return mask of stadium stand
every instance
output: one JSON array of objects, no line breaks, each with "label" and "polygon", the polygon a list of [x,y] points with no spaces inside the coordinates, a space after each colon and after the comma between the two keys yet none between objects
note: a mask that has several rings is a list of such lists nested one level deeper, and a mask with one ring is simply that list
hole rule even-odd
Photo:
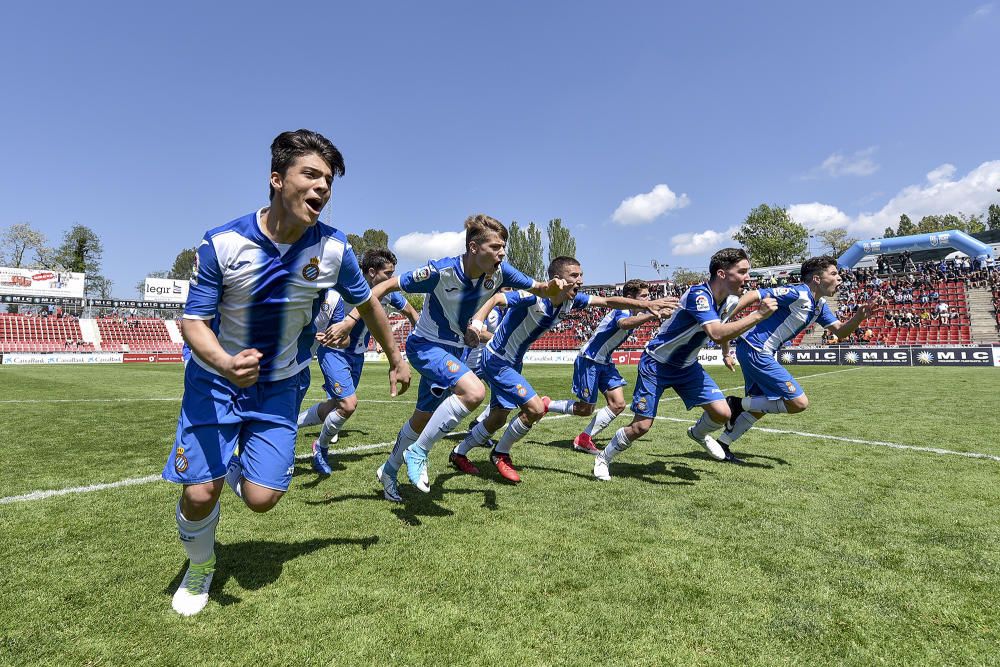
[{"label": "stadium stand", "polygon": [[155,318],[144,318],[102,317],[96,320],[100,336],[100,346],[103,351],[124,351],[148,353],[160,352],[165,353],[180,353],[182,346],[172,341],[164,320]]},{"label": "stadium stand", "polygon": [[96,348],[92,343],[85,341],[79,322],[75,317],[65,316],[40,316],[6,313],[0,313],[0,352],[60,352],[68,350],[77,351],[92,351]]}]

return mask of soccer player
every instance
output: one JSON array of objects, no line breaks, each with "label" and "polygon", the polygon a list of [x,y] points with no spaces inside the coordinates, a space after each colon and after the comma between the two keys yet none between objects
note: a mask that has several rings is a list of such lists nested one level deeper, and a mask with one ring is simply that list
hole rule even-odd
[{"label": "soccer player", "polygon": [[416,408],[411,417],[402,427],[388,459],[376,472],[387,500],[402,503],[397,480],[399,467],[405,460],[409,479],[421,491],[428,492],[427,457],[434,443],[445,435],[481,403],[485,396],[485,387],[462,360],[466,351],[465,339],[470,319],[502,286],[528,290],[539,295],[557,295],[563,287],[562,282],[554,279],[545,284],[529,278],[505,261],[507,230],[498,220],[480,213],[465,220],[466,243],[464,255],[432,261],[423,267],[384,282],[372,288],[375,298],[392,291],[427,294],[415,327],[406,340],[407,357],[421,375]]},{"label": "soccer player", "polygon": [[688,436],[705,448],[712,457],[722,461],[726,454],[710,433],[723,428],[729,418],[729,409],[723,393],[697,360],[699,352],[709,338],[720,344],[746,331],[772,314],[777,306],[772,298],[760,299],[757,311],[734,322],[728,321],[731,316],[741,310],[740,292],[749,278],[750,262],[745,249],[727,248],[715,253],[710,260],[708,281],[690,288],[681,296],[680,305],[668,321],[662,324],[657,334],[647,345],[640,359],[631,408],[635,415],[631,424],[618,430],[603,451],[595,457],[594,476],[601,481],[610,481],[609,464],[616,455],[629,448],[634,441],[648,433],[652,426],[662,394],[668,388],[673,388],[689,410],[700,406],[704,411],[697,424],[688,429]]},{"label": "soccer player", "polygon": [[[315,322],[318,340],[327,340],[327,328],[342,322],[346,329],[347,343],[345,349],[319,344],[317,355],[324,379],[324,388],[329,400],[315,404],[298,415],[298,427],[323,424],[318,437],[313,443],[312,468],[321,474],[328,475],[332,472],[328,457],[330,444],[335,443],[344,424],[355,412],[358,402],[356,393],[360,380],[371,335],[358,310],[345,308],[344,300],[336,290],[329,290]],[[392,277],[397,263],[396,255],[386,248],[374,248],[366,251],[362,257],[360,265],[365,280],[369,286],[377,285]],[[381,301],[383,307],[390,306],[403,314],[414,325],[419,314],[398,291],[385,296]]]},{"label": "soccer player", "polygon": [[592,307],[628,308],[639,310],[648,310],[658,316],[668,316],[678,300],[668,298],[652,302],[624,297],[601,297],[579,292],[583,279],[582,267],[575,258],[562,256],[554,259],[548,267],[549,278],[565,281],[565,288],[553,298],[542,298],[523,292],[511,292],[498,295],[477,312],[472,321],[472,329],[482,329],[485,315],[498,303],[506,303],[507,310],[495,334],[486,346],[483,356],[484,373],[491,390],[490,413],[483,422],[474,426],[467,436],[451,453],[449,459],[456,468],[468,474],[478,474],[478,470],[467,457],[468,453],[475,447],[484,445],[492,434],[505,424],[510,411],[517,408],[520,412],[510,423],[491,452],[490,458],[502,477],[517,484],[521,479],[513,465],[510,454],[512,446],[526,435],[548,410],[549,397],[540,397],[522,374],[523,358],[530,346],[544,333],[561,321],[572,311]]},{"label": "soccer player", "polygon": [[[590,339],[580,350],[575,360],[572,389],[578,400],[566,399],[552,401],[549,406],[549,412],[580,416],[594,416],[586,428],[573,441],[574,450],[595,454],[599,453],[591,438],[609,425],[625,408],[624,387],[627,383],[619,372],[611,357],[615,350],[626,341],[633,331],[644,324],[657,319],[652,313],[638,313],[633,316],[630,310],[616,309],[611,311],[601,320]],[[649,284],[641,280],[629,280],[622,288],[623,297],[645,301],[649,298]],[[607,405],[594,415],[599,392],[604,395]]]},{"label": "soccer player", "polygon": [[407,389],[411,372],[394,343],[385,314],[370,302],[370,292],[344,233],[317,222],[321,211],[329,200],[334,176],[344,174],[343,157],[329,139],[309,130],[282,133],[271,144],[270,205],[207,232],[199,248],[183,318],[183,335],[193,354],[185,369],[184,393],[174,442],[161,476],[184,486],[175,513],[180,538],[191,562],[171,603],[181,615],[194,615],[205,607],[215,567],[214,542],[220,514],[219,498],[226,482],[255,513],[273,509],[288,487],[293,473],[298,410],[309,381],[310,352],[314,337],[313,322],[325,291],[332,288],[354,304],[390,357],[390,394]]},{"label": "soccer player", "polygon": [[817,321],[828,332],[842,339],[851,335],[859,325],[875,311],[879,302],[862,303],[850,321],[841,322],[828,307],[826,299],[835,295],[842,281],[835,257],[820,256],[807,259],[801,266],[801,283],[784,287],[763,288],[749,292],[745,297],[749,305],[760,299],[775,299],[778,309],[774,316],[743,334],[736,341],[736,355],[745,379],[745,398],[730,396],[727,400],[731,415],[719,442],[725,449],[730,460],[740,462],[730,451],[731,445],[767,413],[798,413],[807,409],[809,402],[804,391],[792,375],[776,360],[775,355],[783,344]]},{"label": "soccer player", "polygon": [[[478,331],[477,341],[478,345],[469,349],[467,353],[466,364],[483,382],[487,381],[482,364],[482,353],[487,342],[492,339],[503,317],[505,310],[505,305],[498,305],[493,308],[483,322],[483,328]],[[473,425],[482,422],[489,415],[490,409],[489,404],[474,420]],[[509,291],[510,288],[504,288],[500,291]]]}]

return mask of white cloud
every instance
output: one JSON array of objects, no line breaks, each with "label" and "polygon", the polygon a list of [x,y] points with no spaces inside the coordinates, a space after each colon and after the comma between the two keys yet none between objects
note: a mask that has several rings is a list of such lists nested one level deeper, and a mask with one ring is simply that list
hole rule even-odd
[{"label": "white cloud", "polygon": [[686,194],[677,195],[665,184],[658,184],[649,192],[636,195],[623,200],[614,212],[611,218],[616,222],[623,225],[643,224],[648,223],[672,210],[689,206],[690,200]]},{"label": "white cloud", "polygon": [[[846,227],[849,234],[863,240],[880,237],[886,227],[896,228],[901,214],[907,214],[916,224],[923,216],[956,213],[976,214],[985,211],[991,203],[995,203],[1000,182],[1000,159],[983,163],[962,177],[955,179],[956,169],[952,164],[944,164],[929,172],[924,183],[905,187],[876,212],[865,212],[852,217],[834,206],[818,202],[789,206],[789,215],[796,221],[816,231],[821,231],[836,227]],[[671,240],[673,253],[678,255],[705,254],[725,245],[738,228],[733,227],[722,232],[710,230],[697,233],[677,234]]]},{"label": "white cloud", "polygon": [[874,174],[880,167],[872,158],[878,146],[871,146],[847,156],[839,152],[835,152],[825,159],[821,164],[810,171],[805,178],[816,178],[821,176],[836,177],[846,175],[865,176]]},{"label": "white cloud", "polygon": [[393,243],[393,250],[402,263],[423,264],[429,260],[463,254],[465,247],[465,232],[435,232],[430,233],[418,232],[410,233],[400,237]]},{"label": "white cloud", "polygon": [[736,245],[731,236],[739,230],[738,225],[721,232],[711,230],[695,233],[681,233],[671,237],[671,252],[675,255],[702,255],[711,253],[728,245]]},{"label": "white cloud", "polygon": [[976,19],[985,17],[992,13],[994,7],[994,3],[987,3],[977,7],[975,11],[973,12],[972,17]]}]

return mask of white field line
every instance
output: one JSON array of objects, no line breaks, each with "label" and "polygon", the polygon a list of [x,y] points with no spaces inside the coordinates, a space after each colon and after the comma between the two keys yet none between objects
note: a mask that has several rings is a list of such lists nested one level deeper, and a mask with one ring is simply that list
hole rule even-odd
[{"label": "white field line", "polygon": [[[123,398],[84,398],[62,399],[18,399],[0,400],[0,404],[31,404],[54,403],[68,403],[147,402],[170,401],[179,402],[182,397],[151,397],[145,398],[125,397]],[[828,371],[795,377],[797,380],[860,370],[860,366],[833,371]],[[400,399],[395,400],[381,399],[363,399],[361,403],[390,404],[414,404],[416,401]],[[743,385],[722,389],[723,392],[742,389]],[[680,400],[679,397],[669,397],[661,400],[669,401],[674,400]],[[313,394],[311,398],[321,398],[323,394]],[[307,392],[307,398],[311,396]]]}]

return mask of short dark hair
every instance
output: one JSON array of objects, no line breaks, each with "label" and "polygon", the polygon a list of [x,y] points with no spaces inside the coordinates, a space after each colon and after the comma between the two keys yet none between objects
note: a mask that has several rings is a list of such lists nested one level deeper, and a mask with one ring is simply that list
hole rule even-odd
[{"label": "short dark hair", "polygon": [[824,255],[807,259],[801,266],[800,276],[803,283],[808,283],[814,274],[822,272],[831,266],[837,266],[837,259],[829,255]]},{"label": "short dark hair", "polygon": [[639,279],[633,279],[628,281],[623,285],[622,292],[623,296],[627,298],[636,298],[641,292],[641,291],[650,287],[649,283]]},{"label": "short dark hair", "polygon": [[575,258],[567,256],[560,256],[553,259],[548,266],[548,276],[550,279],[555,277],[556,274],[560,274],[568,267],[574,265],[580,265],[580,262]]},{"label": "short dark hair", "polygon": [[[305,129],[282,132],[273,141],[271,145],[271,173],[279,172],[283,177],[295,159],[304,155],[315,154],[325,160],[330,167],[334,177],[345,175],[345,168],[343,156],[333,143],[319,133]],[[274,197],[274,187],[269,186],[269,200]]]},{"label": "short dark hair", "polygon": [[745,249],[741,248],[723,248],[711,256],[709,268],[710,280],[715,280],[717,270],[727,270],[732,266],[743,260],[749,261],[749,257]]},{"label": "short dark hair", "polygon": [[360,264],[363,273],[367,274],[369,269],[373,269],[377,272],[381,270],[385,265],[390,264],[394,266],[398,263],[396,255],[387,248],[383,248],[379,247],[366,250],[363,255]]}]

